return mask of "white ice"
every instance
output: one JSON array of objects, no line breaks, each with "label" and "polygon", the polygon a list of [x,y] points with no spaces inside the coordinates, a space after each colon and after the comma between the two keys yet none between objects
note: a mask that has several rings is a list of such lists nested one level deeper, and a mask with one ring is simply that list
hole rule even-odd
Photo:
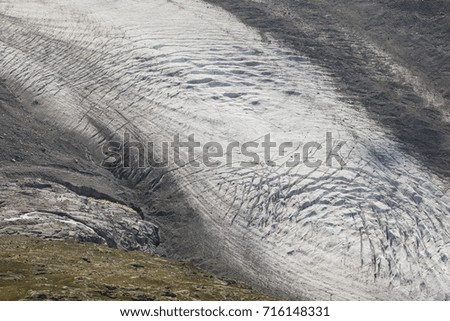
[{"label": "white ice", "polygon": [[[34,112],[53,120],[65,128],[104,142],[93,120],[118,133],[127,131],[143,141],[170,141],[175,133],[185,138],[192,133],[202,144],[213,140],[220,143],[257,141],[270,132],[273,141],[301,143],[312,141],[324,143],[327,131],[337,140],[346,142],[341,151],[347,162],[343,168],[337,164],[312,168],[301,165],[289,169],[283,166],[289,156],[276,158],[277,166],[256,165],[249,168],[223,166],[216,168],[172,167],[172,171],[191,203],[217,238],[217,247],[230,263],[229,268],[243,275],[254,284],[270,288],[291,298],[332,299],[448,299],[450,295],[449,253],[450,247],[450,202],[449,184],[428,171],[413,157],[406,154],[388,131],[369,119],[357,102],[346,102],[336,92],[333,78],[300,54],[284,48],[270,37],[245,26],[228,13],[196,0],[131,0],[127,1],[95,0],[65,1],[11,0],[0,2],[0,77],[6,79],[11,89],[27,103],[37,99],[39,105]],[[234,162],[249,159],[236,153]],[[322,150],[317,153],[318,159],[324,159]]]}]

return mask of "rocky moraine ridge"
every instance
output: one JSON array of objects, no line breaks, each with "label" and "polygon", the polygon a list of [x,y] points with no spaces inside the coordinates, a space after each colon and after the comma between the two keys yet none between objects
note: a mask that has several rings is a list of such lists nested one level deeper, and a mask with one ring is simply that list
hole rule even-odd
[{"label": "rocky moraine ridge", "polygon": [[83,143],[66,134],[52,125],[51,121],[42,122],[34,118],[23,103],[9,89],[4,83],[0,82],[0,151],[0,235],[28,235],[53,240],[63,240],[101,244],[124,250],[135,250],[153,253],[160,242],[158,227],[147,220],[143,220],[141,210],[126,202],[127,194],[119,183],[111,185],[112,174],[99,168],[92,160]]}]

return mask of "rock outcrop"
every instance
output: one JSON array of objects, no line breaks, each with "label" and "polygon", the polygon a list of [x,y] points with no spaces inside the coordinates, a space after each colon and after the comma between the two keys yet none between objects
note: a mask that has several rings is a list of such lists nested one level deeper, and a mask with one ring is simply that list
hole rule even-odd
[{"label": "rock outcrop", "polygon": [[0,235],[23,235],[38,236],[45,239],[66,240],[72,240],[78,242],[87,242],[107,245],[111,247],[127,250],[138,250],[153,253],[159,242],[158,228],[148,221],[144,221],[136,211],[124,205],[106,200],[101,200],[79,195],[58,184],[41,180],[24,179],[13,182],[0,182]]}]

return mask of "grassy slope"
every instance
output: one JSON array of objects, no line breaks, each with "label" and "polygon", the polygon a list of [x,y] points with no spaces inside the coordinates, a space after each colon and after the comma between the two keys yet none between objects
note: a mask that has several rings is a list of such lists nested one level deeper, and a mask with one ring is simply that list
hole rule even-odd
[{"label": "grassy slope", "polygon": [[8,236],[0,236],[0,300],[162,300],[273,300],[273,298],[255,291],[237,282],[219,279],[189,264],[174,261],[140,252],[126,252],[97,245],[44,240],[26,237]]}]

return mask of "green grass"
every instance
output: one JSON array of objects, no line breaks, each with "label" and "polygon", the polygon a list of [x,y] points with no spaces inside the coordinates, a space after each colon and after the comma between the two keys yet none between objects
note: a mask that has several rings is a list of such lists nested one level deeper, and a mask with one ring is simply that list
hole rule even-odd
[{"label": "green grass", "polygon": [[257,292],[238,282],[221,280],[191,265],[140,252],[127,252],[93,244],[78,244],[69,242],[44,240],[20,236],[0,236],[0,300],[273,300],[274,298]]}]

